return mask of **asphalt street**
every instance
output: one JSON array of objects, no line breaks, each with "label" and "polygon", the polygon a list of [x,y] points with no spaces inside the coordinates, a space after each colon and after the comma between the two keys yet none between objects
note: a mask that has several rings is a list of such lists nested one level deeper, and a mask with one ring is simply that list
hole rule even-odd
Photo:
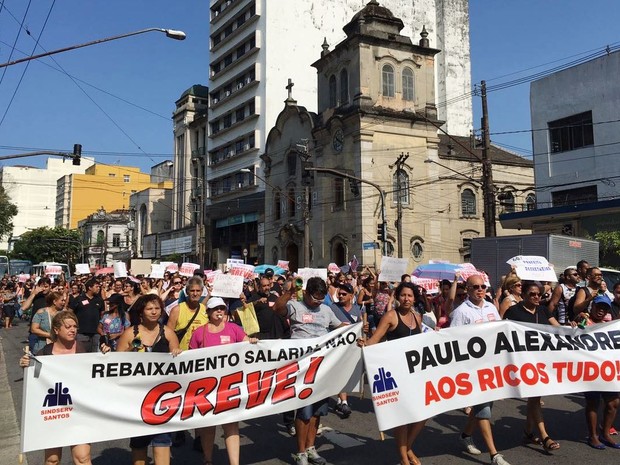
[{"label": "asphalt street", "polygon": [[[494,408],[494,434],[497,447],[511,464],[617,464],[620,460],[620,450],[608,449],[600,451],[587,447],[582,395],[573,395],[545,397],[544,413],[548,432],[562,445],[558,451],[548,454],[539,446],[522,444],[526,402],[521,399],[509,399],[496,402]],[[382,464],[392,465],[398,463],[394,441],[387,431],[383,441],[378,430],[370,400],[349,396],[353,414],[347,419],[342,419],[332,412],[321,421],[326,429],[317,442],[317,450],[333,465]],[[27,337],[27,326],[22,323],[10,330],[0,329],[1,362],[0,367],[0,400],[3,410],[0,420],[0,465],[11,465],[21,463],[34,465],[43,463],[43,451],[28,453],[19,461],[19,433],[22,398],[22,370],[17,364]],[[461,411],[451,411],[430,419],[413,448],[424,465],[463,464],[473,465],[491,463],[488,454],[474,456],[464,453],[458,440],[460,430],[467,419]],[[278,414],[241,423],[241,464],[271,465],[292,463],[291,456],[296,442],[286,432]],[[92,444],[93,465],[108,465],[131,464],[131,459],[128,439]],[[172,465],[202,464],[202,454],[192,450],[191,437],[183,447],[173,449]],[[214,457],[215,464],[228,463],[220,429],[217,438],[218,449]],[[65,448],[62,464],[70,464],[71,460],[69,449]],[[484,450],[480,436],[474,435],[477,446]],[[410,395],[422,395],[421,390]]]}]

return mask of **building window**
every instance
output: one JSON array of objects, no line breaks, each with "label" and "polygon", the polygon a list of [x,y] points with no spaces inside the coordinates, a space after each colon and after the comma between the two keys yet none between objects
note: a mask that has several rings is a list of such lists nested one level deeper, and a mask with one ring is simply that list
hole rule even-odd
[{"label": "building window", "polygon": [[279,192],[275,192],[274,197],[274,216],[276,221],[281,219],[282,215],[282,210],[281,197]]},{"label": "building window", "polygon": [[329,103],[330,107],[336,107],[337,105],[337,85],[336,78],[333,74],[329,80]]},{"label": "building window", "polygon": [[116,177],[116,174],[114,173],[108,173],[108,176],[112,178]]},{"label": "building window", "polygon": [[402,75],[402,91],[403,99],[407,101],[414,101],[414,76],[413,71],[409,68],[404,68]]},{"label": "building window", "polygon": [[382,91],[384,97],[394,97],[395,93],[394,77],[394,70],[392,66],[385,64],[382,69]]},{"label": "building window", "polygon": [[121,241],[121,235],[118,233],[114,233],[112,239],[112,246],[115,247],[120,247]]},{"label": "building window", "polygon": [[551,152],[555,153],[568,151],[594,145],[592,118],[592,112],[588,111],[580,114],[575,115],[548,123],[550,140]]},{"label": "building window", "polygon": [[553,207],[575,205],[594,202],[598,201],[597,186],[595,185],[593,186],[588,186],[572,189],[552,192],[552,199]]},{"label": "building window", "polygon": [[343,178],[334,178],[334,207],[337,209],[342,209],[344,206],[344,182]]},{"label": "building window", "polygon": [[348,76],[348,73],[346,69],[343,69],[340,74],[340,103],[341,105],[345,104],[349,102]]},{"label": "building window", "polygon": [[287,158],[288,176],[295,176],[296,172],[297,158],[298,158],[296,152],[292,152],[288,154]]},{"label": "building window", "polygon": [[512,192],[508,191],[499,194],[498,199],[500,203],[502,213],[511,213],[515,212],[515,198]]},{"label": "building window", "polygon": [[474,216],[477,214],[476,207],[476,197],[472,189],[466,188],[461,193],[461,212],[462,216]]},{"label": "building window", "polygon": [[526,196],[526,202],[525,207],[526,211],[531,211],[536,209],[536,199],[535,194],[531,193]]},{"label": "building window", "polygon": [[400,170],[393,174],[393,202],[397,204],[400,200],[401,205],[407,205],[410,203],[409,194],[409,176],[404,170]]},{"label": "building window", "polygon": [[100,246],[104,244],[105,236],[105,234],[103,230],[99,230],[97,233],[96,241],[96,245]]},{"label": "building window", "polygon": [[295,215],[296,208],[295,201],[295,192],[293,188],[288,189],[288,197],[287,201],[288,205],[288,213],[289,217],[294,217]]},{"label": "building window", "polygon": [[125,183],[129,183],[130,181],[130,175],[125,174],[124,176],[123,174],[123,182]]},{"label": "building window", "polygon": [[422,259],[424,251],[421,241],[417,240],[416,240],[412,242],[411,247],[411,254],[415,261],[419,261]]}]

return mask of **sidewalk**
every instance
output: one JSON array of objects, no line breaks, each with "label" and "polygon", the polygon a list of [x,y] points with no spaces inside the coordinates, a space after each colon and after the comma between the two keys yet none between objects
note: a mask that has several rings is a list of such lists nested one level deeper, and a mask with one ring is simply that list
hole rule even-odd
[{"label": "sidewalk", "polygon": [[[6,363],[13,363],[12,360],[6,360],[6,352],[4,347],[6,330],[1,330],[0,337],[0,405],[4,406],[3,413],[0,417],[0,442],[2,446],[0,449],[0,464],[4,465],[15,464],[28,464],[25,454],[20,456],[20,430],[15,410],[15,406],[7,373]],[[14,327],[13,331],[19,329]]]}]

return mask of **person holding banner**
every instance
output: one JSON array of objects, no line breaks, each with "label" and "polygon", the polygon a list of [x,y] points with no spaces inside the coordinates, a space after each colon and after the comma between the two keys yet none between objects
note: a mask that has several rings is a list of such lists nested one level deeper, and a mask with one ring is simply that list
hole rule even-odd
[{"label": "person holding banner", "polygon": [[[415,285],[410,282],[401,282],[394,292],[396,303],[396,309],[387,311],[381,319],[377,328],[371,338],[365,341],[361,338],[357,344],[361,347],[372,345],[381,341],[385,336],[388,341],[414,335],[421,334],[422,322],[422,315],[415,310]],[[395,428],[394,435],[399,455],[401,465],[420,465],[420,461],[412,449],[414,441],[425,426],[426,420],[418,422],[399,426]]]},{"label": "person holding banner", "polygon": [[[482,275],[471,275],[466,282],[466,286],[468,297],[460,306],[455,309],[452,315],[451,327],[455,327],[501,320],[500,316],[495,306],[485,299],[487,286]],[[481,451],[476,446],[472,437],[475,430],[479,429],[488,449],[493,465],[511,465],[497,450],[494,443],[490,419],[492,410],[493,402],[486,402],[472,407],[469,413],[467,423],[461,435],[460,439],[466,451],[473,455],[480,455]]]},{"label": "person holding banner", "polygon": [[[208,322],[194,331],[189,342],[189,349],[196,349],[240,342],[258,343],[258,339],[248,337],[239,325],[227,321],[227,305],[221,297],[211,297],[207,303]],[[238,421],[221,425],[224,431],[226,449],[230,465],[239,465],[240,455],[240,449],[239,426]],[[197,429],[200,439],[204,456],[204,465],[213,465],[213,452],[216,429],[215,425]]]},{"label": "person holding banner", "polygon": [[[138,298],[134,304],[133,308],[140,320],[139,324],[134,325],[132,330],[128,328],[122,334],[118,341],[116,351],[121,352],[147,352],[170,353],[175,356],[181,353],[178,339],[174,331],[159,322],[163,312],[163,303],[160,297],[154,294],[146,294]],[[155,465],[170,465],[170,448],[172,444],[172,433],[160,433],[146,436],[130,438],[133,465],[145,465],[147,461],[147,449],[149,445],[153,447],[153,459]],[[102,348],[110,349],[102,343]]]},{"label": "person holding banner", "polygon": [[[50,338],[52,342],[46,345],[36,354],[37,356],[74,354],[87,352],[86,346],[77,340],[78,322],[74,313],[70,311],[60,311],[52,318],[51,325]],[[70,446],[74,465],[91,465],[90,444],[79,444]],[[44,450],[45,464],[60,464],[62,457],[62,448],[52,448]],[[26,352],[19,360],[20,366],[24,368],[29,366],[31,357],[30,352]],[[109,349],[102,347],[102,352],[107,352]]]},{"label": "person holding banner", "polygon": [[[559,326],[560,324],[547,308],[540,303],[544,288],[540,283],[531,281],[524,281],[522,284],[522,301],[509,308],[504,314],[504,319],[509,320],[530,323]],[[527,401],[527,407],[526,426],[524,431],[525,437],[525,441],[542,445],[547,452],[554,451],[560,449],[560,444],[550,438],[546,430],[542,412],[541,397],[530,397]],[[540,434],[540,438],[534,435],[534,428],[538,428]]]},{"label": "person holding banner", "polygon": [[[284,316],[288,316],[291,327],[291,339],[303,339],[327,335],[331,329],[347,325],[340,321],[329,307],[323,303],[328,291],[325,281],[319,277],[312,277],[307,280],[302,301],[293,298],[296,294],[294,282],[290,281],[286,283],[284,291],[274,305],[275,311]],[[328,414],[328,399],[324,399],[299,409],[296,413],[295,425],[298,452],[294,456],[295,464],[300,465],[326,465],[326,460],[318,454],[315,444],[320,417]]]}]

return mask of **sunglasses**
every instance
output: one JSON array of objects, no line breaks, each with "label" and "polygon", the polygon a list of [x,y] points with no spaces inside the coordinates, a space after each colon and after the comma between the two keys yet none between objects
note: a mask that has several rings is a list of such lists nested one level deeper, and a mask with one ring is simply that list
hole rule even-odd
[{"label": "sunglasses", "polygon": [[181,284],[183,283],[180,281],[174,281],[173,283],[174,285]]},{"label": "sunglasses", "polygon": [[315,297],[316,296],[309,295],[311,299],[315,302],[319,303],[323,302],[325,297],[324,295],[319,298]]},{"label": "sunglasses", "polygon": [[483,290],[487,288],[486,284],[475,284],[477,285],[473,285],[469,286],[470,288],[476,290],[483,289]]},{"label": "sunglasses", "polygon": [[540,297],[541,295],[541,293],[535,292],[530,292],[528,295],[531,297]]},{"label": "sunglasses", "polygon": [[345,292],[338,292],[338,294],[336,295],[341,296],[346,296],[349,294]]}]

